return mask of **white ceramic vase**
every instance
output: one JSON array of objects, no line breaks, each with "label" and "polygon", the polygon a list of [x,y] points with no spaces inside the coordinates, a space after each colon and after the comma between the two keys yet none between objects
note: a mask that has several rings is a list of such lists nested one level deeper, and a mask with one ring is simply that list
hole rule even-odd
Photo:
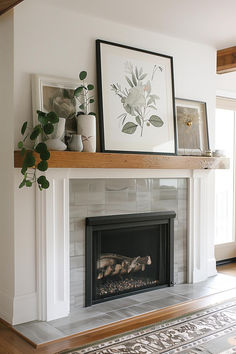
[{"label": "white ceramic vase", "polygon": [[52,134],[48,135],[49,139],[48,138],[45,142],[47,146],[48,150],[66,150],[67,147],[65,143],[61,140],[64,136],[65,127],[65,123],[66,119],[64,118],[59,118],[59,122],[55,124],[54,125],[54,130]]},{"label": "white ceramic vase", "polygon": [[78,115],[80,116],[76,117],[77,123],[77,134],[80,134],[82,137],[83,147],[83,151],[86,152],[96,152],[96,117],[93,115]]}]

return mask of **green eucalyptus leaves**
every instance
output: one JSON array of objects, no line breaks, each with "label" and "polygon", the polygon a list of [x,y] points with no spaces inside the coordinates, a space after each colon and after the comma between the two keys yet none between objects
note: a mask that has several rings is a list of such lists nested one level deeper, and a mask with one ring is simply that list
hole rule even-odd
[{"label": "green eucalyptus leaves", "polygon": [[81,71],[79,75],[79,77],[82,82],[82,84],[74,90],[74,96],[76,99],[78,104],[77,115],[95,115],[95,113],[89,111],[89,106],[95,102],[94,97],[92,90],[94,90],[94,85],[85,83],[85,79],[87,78],[87,72],[85,71]]},{"label": "green eucalyptus leaves", "polygon": [[[31,131],[26,133],[27,126],[27,122],[24,122],[21,129],[22,140],[18,143],[18,147],[21,152],[21,154],[24,158],[21,171],[22,175],[24,176],[22,181],[19,186],[19,188],[26,187],[31,187],[35,183],[37,183],[40,190],[47,189],[49,186],[49,182],[43,174],[37,178],[36,173],[37,170],[44,172],[48,169],[48,161],[50,158],[50,153],[48,150],[47,145],[43,142],[37,142],[39,136],[43,135],[47,137],[48,135],[53,133],[55,124],[58,123],[59,119],[56,113],[52,112],[47,113],[37,110],[38,118],[38,124]],[[25,142],[28,137],[34,143],[33,150],[27,150],[25,146]],[[40,158],[40,162],[36,163],[35,152],[39,154]]]}]

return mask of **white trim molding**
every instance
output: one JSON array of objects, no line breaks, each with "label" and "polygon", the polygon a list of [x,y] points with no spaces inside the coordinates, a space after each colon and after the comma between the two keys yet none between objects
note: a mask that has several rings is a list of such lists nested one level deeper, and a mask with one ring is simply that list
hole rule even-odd
[{"label": "white trim molding", "polygon": [[188,283],[202,281],[215,274],[216,270],[214,254],[214,204],[211,206],[211,198],[214,193],[214,179],[212,179],[212,171],[208,170],[164,170],[118,169],[49,169],[46,174],[50,184],[50,188],[45,192],[37,192],[36,199],[37,256],[38,294],[38,319],[48,321],[69,315],[70,304],[69,289],[70,282],[69,275],[69,179],[92,178],[187,178],[189,199],[188,214]]},{"label": "white trim molding", "polygon": [[8,294],[7,294],[2,291],[0,291],[0,318],[11,324],[12,324],[13,312],[13,297]]},{"label": "white trim molding", "polygon": [[37,294],[35,291],[35,293],[18,296],[14,296],[14,314],[12,324],[15,325],[27,322],[38,319],[37,308]]}]

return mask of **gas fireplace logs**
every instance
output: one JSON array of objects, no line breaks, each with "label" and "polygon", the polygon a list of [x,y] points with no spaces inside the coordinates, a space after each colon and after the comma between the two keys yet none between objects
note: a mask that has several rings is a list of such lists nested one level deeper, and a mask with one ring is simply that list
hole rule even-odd
[{"label": "gas fireplace logs", "polygon": [[116,254],[102,254],[100,258],[98,259],[97,264],[97,278],[98,280],[108,276],[123,275],[133,273],[131,272],[145,271],[146,266],[152,264],[151,257],[147,256],[143,257],[139,256],[132,258]]}]

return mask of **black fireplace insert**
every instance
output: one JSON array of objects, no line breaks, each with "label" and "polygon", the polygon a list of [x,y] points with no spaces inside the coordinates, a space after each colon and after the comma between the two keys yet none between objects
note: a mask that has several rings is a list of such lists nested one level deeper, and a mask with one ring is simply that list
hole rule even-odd
[{"label": "black fireplace insert", "polygon": [[86,281],[85,306],[90,306],[97,303],[137,293],[174,285],[174,219],[176,215],[174,211],[168,211],[164,212],[156,212],[108,216],[94,217],[86,217]]}]

